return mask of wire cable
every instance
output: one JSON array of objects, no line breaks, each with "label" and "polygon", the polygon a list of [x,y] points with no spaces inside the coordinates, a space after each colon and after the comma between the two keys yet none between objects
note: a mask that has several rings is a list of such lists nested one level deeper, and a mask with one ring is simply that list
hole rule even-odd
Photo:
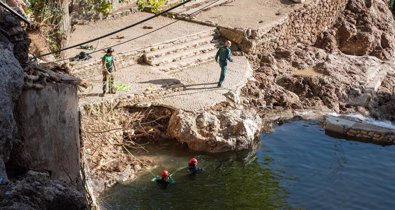
[{"label": "wire cable", "polygon": [[[107,46],[97,50],[90,52],[86,53],[90,55],[104,50],[110,48],[116,47],[138,39],[146,36],[160,30],[165,28],[178,22],[182,20],[177,20],[175,21],[174,21],[161,27],[154,30],[138,36],[134,37],[130,39],[113,45]],[[213,4],[214,4],[221,0],[216,0],[211,3],[200,9],[186,16],[191,16],[203,10],[204,10]],[[76,57],[77,56],[67,57],[69,58],[60,59],[55,61],[47,62],[46,63],[60,62],[62,61],[69,60]]]},{"label": "wire cable", "polygon": [[167,13],[193,0],[187,0],[183,2],[166,10],[147,18],[125,27],[112,32],[106,34],[87,41],[77,44],[57,50],[52,52],[37,56],[36,58],[40,58],[46,56],[57,53],[67,50],[83,45],[99,40],[118,33],[141,24],[155,18]]},{"label": "wire cable", "polygon": [[30,25],[30,21],[20,14],[14,10],[9,6],[1,0],[0,1],[0,5],[2,6],[10,12],[21,20],[28,24],[29,25]]}]

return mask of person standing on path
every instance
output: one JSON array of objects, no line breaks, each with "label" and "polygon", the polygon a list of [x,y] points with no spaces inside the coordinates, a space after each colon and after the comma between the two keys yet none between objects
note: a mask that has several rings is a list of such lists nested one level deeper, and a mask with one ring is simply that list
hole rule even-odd
[{"label": "person standing on path", "polygon": [[220,78],[218,83],[217,87],[222,87],[222,85],[224,81],[227,69],[227,61],[233,62],[233,60],[231,54],[230,45],[231,47],[231,43],[228,39],[225,43],[225,47],[221,47],[217,52],[215,58],[216,62],[220,62],[219,63],[221,70]]},{"label": "person standing on path", "polygon": [[114,79],[113,72],[117,71],[116,70],[116,68],[114,60],[112,54],[115,51],[111,48],[110,48],[108,49],[107,49],[106,53],[107,54],[102,57],[103,75],[103,96],[105,95],[107,88],[107,83],[108,85],[109,93],[115,94],[114,85]]}]

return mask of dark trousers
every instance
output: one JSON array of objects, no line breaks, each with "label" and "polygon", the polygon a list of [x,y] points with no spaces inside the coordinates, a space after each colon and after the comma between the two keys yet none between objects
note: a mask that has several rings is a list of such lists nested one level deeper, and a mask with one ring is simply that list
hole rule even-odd
[{"label": "dark trousers", "polygon": [[112,73],[110,74],[109,74],[105,71],[103,71],[103,93],[106,93],[107,89],[107,85],[108,85],[109,93],[115,92],[114,91],[114,86],[113,88],[114,82],[114,77]]},{"label": "dark trousers", "polygon": [[227,69],[227,64],[225,63],[220,63],[221,71],[220,77],[219,79],[218,86],[220,86],[221,87],[224,81],[226,75]]}]

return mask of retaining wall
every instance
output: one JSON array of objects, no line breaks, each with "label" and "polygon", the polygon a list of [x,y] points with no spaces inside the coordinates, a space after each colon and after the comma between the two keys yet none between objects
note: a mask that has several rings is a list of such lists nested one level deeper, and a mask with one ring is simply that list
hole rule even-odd
[{"label": "retaining wall", "polygon": [[297,43],[314,44],[318,35],[333,25],[341,13],[346,7],[348,0],[314,0],[311,2],[306,4],[302,7],[292,12],[284,19],[280,20],[278,24],[268,29],[267,28],[261,29],[240,29],[223,27],[219,26],[218,29],[223,36],[238,44],[242,51],[248,53],[252,52],[259,53],[257,49],[266,51],[280,47],[285,47],[291,44]]}]

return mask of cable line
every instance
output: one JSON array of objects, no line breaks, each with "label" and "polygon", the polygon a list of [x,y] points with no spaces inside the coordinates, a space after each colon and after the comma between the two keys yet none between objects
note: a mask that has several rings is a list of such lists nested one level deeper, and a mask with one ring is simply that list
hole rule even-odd
[{"label": "cable line", "polygon": [[[90,55],[104,50],[108,48],[111,48],[122,45],[131,41],[133,41],[146,36],[160,30],[176,23],[180,21],[181,20],[177,20],[172,22],[154,30],[138,36],[134,37],[130,39],[113,45],[107,46],[97,50],[90,52],[86,53]],[[211,3],[200,9],[188,15],[189,16],[191,16],[207,8],[213,4],[221,0],[216,0]],[[66,58],[57,60],[56,61],[46,62],[47,63],[61,62],[62,61],[69,60],[76,57],[76,56]],[[37,56],[36,58],[38,58]]]},{"label": "cable line", "polygon": [[59,50],[41,55],[40,55],[35,58],[39,58],[56,53],[58,53],[67,50],[83,45],[99,40],[118,33],[120,32],[136,26],[148,21],[152,19],[167,13],[170,11],[175,9],[193,0],[187,0],[179,4],[164,11],[147,18],[125,27],[109,33],[95,38],[84,42],[67,47],[63,48]]},{"label": "cable line", "polygon": [[28,24],[29,25],[30,25],[30,21],[20,14],[14,10],[9,6],[1,0],[0,1],[0,5],[2,6],[10,12],[21,20]]}]

